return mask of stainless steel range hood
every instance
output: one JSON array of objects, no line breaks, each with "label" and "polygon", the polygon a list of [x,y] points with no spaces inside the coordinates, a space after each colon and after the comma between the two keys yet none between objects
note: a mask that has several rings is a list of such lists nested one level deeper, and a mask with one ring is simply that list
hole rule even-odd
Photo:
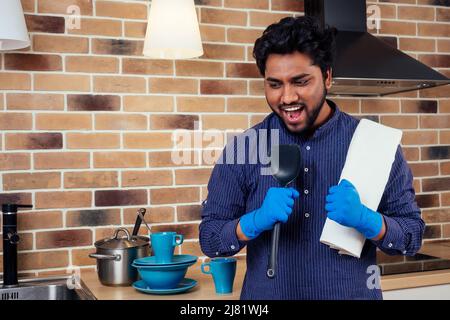
[{"label": "stainless steel range hood", "polygon": [[450,83],[447,77],[391,46],[367,32],[366,9],[366,0],[305,0],[305,15],[314,16],[320,19],[321,24],[335,27],[338,31],[336,37],[336,57],[333,69],[333,85],[328,93],[333,94],[359,96],[378,96],[445,85]]}]

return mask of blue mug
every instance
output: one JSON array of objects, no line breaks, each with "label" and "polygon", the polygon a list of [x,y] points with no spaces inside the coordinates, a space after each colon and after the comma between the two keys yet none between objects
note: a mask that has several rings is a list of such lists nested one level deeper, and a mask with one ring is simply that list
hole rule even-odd
[{"label": "blue mug", "polygon": [[[233,289],[233,285],[236,272],[236,268],[237,262],[235,258],[213,258],[210,262],[201,264],[201,271],[205,274],[212,274],[213,280],[214,280],[215,288],[217,294],[228,294],[232,293]],[[204,269],[209,266],[209,270]]]},{"label": "blue mug", "polygon": [[150,235],[151,241],[151,247],[155,257],[156,263],[168,263],[172,262],[172,258],[174,254],[175,247],[182,244],[184,239],[183,235],[179,234],[176,234],[176,232],[161,232],[157,233],[153,233]]}]

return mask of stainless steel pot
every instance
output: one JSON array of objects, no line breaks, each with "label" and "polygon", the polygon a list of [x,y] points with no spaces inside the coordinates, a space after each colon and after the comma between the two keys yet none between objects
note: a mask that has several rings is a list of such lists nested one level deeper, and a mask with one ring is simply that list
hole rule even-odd
[{"label": "stainless steel pot", "polygon": [[[97,259],[97,269],[99,280],[103,285],[112,286],[127,286],[138,280],[138,274],[137,269],[131,266],[132,262],[136,259],[150,255],[150,251],[149,238],[142,236],[131,236],[127,229],[123,228],[118,228],[115,232],[113,237],[100,240],[94,243],[97,250],[95,254],[90,254],[89,257]],[[122,230],[126,235],[126,237],[119,238],[118,235]]]}]

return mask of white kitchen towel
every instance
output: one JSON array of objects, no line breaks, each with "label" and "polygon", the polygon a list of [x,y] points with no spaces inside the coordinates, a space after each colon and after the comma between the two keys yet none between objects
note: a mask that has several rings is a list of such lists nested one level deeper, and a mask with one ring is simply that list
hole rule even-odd
[{"label": "white kitchen towel", "polygon": [[[402,131],[394,128],[388,127],[366,119],[361,119],[353,135],[339,182],[343,179],[350,181],[358,191],[362,204],[376,212],[380,202],[390,175],[391,168],[395,158],[396,151],[401,140],[402,135]],[[333,249],[338,249],[340,254],[346,254],[359,258],[366,239],[364,236],[355,229],[343,226],[327,218],[321,235],[320,242],[328,245]]]}]

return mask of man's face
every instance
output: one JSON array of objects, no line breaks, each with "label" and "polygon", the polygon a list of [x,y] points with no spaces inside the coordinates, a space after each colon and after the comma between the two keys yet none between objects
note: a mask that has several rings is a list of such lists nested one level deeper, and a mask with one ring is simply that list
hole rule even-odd
[{"label": "man's face", "polygon": [[267,101],[271,109],[280,117],[291,132],[296,133],[307,132],[315,127],[319,115],[324,105],[327,91],[331,86],[331,74],[329,70],[324,81],[320,67],[313,65],[311,60],[307,55],[297,52],[289,54],[270,54],[266,62],[265,78],[264,83],[265,93]]}]

